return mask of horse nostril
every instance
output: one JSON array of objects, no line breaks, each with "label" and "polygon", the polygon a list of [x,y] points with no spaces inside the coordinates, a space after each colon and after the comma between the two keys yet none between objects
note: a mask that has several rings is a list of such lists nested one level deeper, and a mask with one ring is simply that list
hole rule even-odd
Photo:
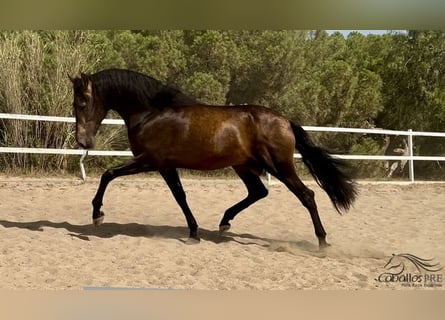
[{"label": "horse nostril", "polygon": [[85,149],[90,149],[94,147],[94,138],[88,137],[78,137],[76,140],[78,147]]}]

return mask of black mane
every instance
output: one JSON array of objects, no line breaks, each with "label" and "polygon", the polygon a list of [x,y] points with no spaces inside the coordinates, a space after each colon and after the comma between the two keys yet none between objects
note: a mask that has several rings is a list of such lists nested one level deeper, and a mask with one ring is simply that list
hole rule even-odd
[{"label": "black mane", "polygon": [[107,108],[118,108],[129,104],[133,108],[140,108],[145,109],[148,107],[154,107],[158,109],[162,109],[168,107],[183,105],[200,104],[195,98],[184,93],[172,86],[163,83],[145,74],[125,69],[106,69],[91,75],[90,78],[93,84],[93,91],[102,101]]}]

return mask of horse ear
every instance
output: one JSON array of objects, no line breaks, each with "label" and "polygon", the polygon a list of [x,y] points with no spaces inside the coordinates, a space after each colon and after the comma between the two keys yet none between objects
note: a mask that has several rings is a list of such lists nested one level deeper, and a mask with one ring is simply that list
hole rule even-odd
[{"label": "horse ear", "polygon": [[81,76],[82,82],[85,88],[86,87],[87,87],[89,82],[91,82],[88,75],[87,75],[83,73],[81,73]]},{"label": "horse ear", "polygon": [[88,75],[81,73],[81,77],[83,85],[84,90],[84,94],[90,96],[91,98],[92,94],[92,83]]}]

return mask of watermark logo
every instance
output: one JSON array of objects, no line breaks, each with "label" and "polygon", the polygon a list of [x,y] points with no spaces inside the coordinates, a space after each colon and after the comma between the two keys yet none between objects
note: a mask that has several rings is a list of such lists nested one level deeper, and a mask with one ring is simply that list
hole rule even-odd
[{"label": "watermark logo", "polygon": [[443,287],[444,276],[441,272],[443,269],[439,262],[435,262],[434,258],[430,259],[424,259],[411,254],[405,253],[401,254],[393,254],[383,268],[386,270],[378,276],[375,280],[379,282],[398,284],[404,287]]}]

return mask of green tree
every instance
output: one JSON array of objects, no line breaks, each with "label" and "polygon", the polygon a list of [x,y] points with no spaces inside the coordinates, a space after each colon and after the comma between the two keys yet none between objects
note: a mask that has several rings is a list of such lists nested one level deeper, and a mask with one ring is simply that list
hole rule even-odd
[{"label": "green tree", "polygon": [[[384,84],[382,91],[384,103],[384,108],[377,118],[377,123],[381,126],[387,128],[405,130],[410,128],[417,131],[444,131],[445,127],[445,35],[443,31],[409,31],[408,34],[402,34],[392,35],[389,50],[381,74]],[[414,140],[415,154],[422,155],[445,155],[445,143],[440,139],[418,137]],[[445,172],[439,164],[434,162],[415,162],[417,174],[430,177],[445,178]]]},{"label": "green tree", "polygon": [[383,126],[394,129],[405,129],[410,128],[420,131],[442,131],[445,127],[445,34],[441,31],[411,31],[406,35],[396,35],[392,37],[391,49],[386,58],[386,69],[381,71],[385,84],[383,91],[385,107],[378,120]]},{"label": "green tree", "polygon": [[239,31],[231,33],[240,53],[240,64],[232,75],[229,91],[227,97],[228,103],[237,104],[249,103],[263,105],[278,111],[295,120],[303,118],[300,114],[303,102],[300,97],[299,92],[302,84],[300,80],[304,64],[302,52],[306,31]]},{"label": "green tree", "polygon": [[183,87],[186,91],[191,93],[197,98],[205,103],[214,104],[227,104],[226,95],[228,91],[232,74],[239,64],[239,55],[237,47],[227,31],[207,30],[202,31],[187,31],[185,35],[187,62],[186,76],[182,81]]}]

